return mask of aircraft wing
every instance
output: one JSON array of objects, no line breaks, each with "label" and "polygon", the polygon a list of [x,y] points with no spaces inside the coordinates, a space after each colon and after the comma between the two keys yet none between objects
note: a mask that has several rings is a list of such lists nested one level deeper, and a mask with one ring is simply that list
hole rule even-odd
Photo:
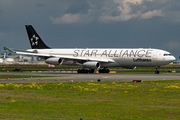
[{"label": "aircraft wing", "polygon": [[[49,54],[32,52],[28,51],[13,49],[11,49],[6,47],[6,49],[10,52],[16,53],[17,54],[32,55],[40,57],[55,57],[64,59],[69,60],[77,60],[92,61],[105,62],[109,63],[107,62],[116,62],[114,60],[110,59],[106,59],[96,58],[92,58],[80,57],[76,57],[63,55]],[[14,51],[15,50],[17,51]],[[19,51],[21,52],[18,52]]]}]

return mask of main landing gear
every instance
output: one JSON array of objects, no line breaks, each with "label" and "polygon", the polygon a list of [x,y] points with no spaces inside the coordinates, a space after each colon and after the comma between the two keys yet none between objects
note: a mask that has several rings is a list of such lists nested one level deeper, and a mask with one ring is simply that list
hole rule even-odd
[{"label": "main landing gear", "polygon": [[[95,69],[88,69],[90,70],[86,69],[82,68],[84,69],[79,69],[78,68],[77,73],[94,73]],[[103,69],[99,69],[99,73],[109,73],[111,71],[109,69],[105,68]]]},{"label": "main landing gear", "polygon": [[95,70],[93,69],[87,70],[89,69],[79,69],[78,68],[77,73],[94,73]]},{"label": "main landing gear", "polygon": [[160,66],[158,66],[157,68],[156,66],[155,74],[159,74],[159,70]]},{"label": "main landing gear", "polygon": [[99,69],[99,73],[109,73],[110,70],[106,68],[102,69]]}]

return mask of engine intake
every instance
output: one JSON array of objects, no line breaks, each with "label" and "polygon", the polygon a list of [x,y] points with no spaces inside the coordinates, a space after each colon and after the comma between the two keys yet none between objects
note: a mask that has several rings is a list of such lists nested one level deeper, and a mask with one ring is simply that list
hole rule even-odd
[{"label": "engine intake", "polygon": [[83,67],[91,69],[96,69],[100,68],[100,63],[98,62],[85,62],[84,64],[83,62]]},{"label": "engine intake", "polygon": [[63,61],[61,58],[48,58],[48,60],[47,58],[45,62],[48,64],[57,65],[61,65]]}]

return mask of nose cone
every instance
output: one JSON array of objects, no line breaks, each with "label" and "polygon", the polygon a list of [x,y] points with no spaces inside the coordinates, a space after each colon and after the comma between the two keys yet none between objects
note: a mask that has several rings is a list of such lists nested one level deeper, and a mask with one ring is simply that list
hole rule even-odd
[{"label": "nose cone", "polygon": [[172,61],[173,61],[177,60],[176,59],[173,55],[172,58],[173,56]]},{"label": "nose cone", "polygon": [[172,56],[167,60],[171,62],[172,62],[176,60],[177,59],[173,56]]}]

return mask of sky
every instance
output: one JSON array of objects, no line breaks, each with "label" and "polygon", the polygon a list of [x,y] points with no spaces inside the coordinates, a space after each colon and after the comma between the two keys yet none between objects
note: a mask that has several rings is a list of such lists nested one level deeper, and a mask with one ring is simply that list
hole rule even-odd
[{"label": "sky", "polygon": [[6,47],[26,50],[30,48],[28,37],[25,29],[25,25],[32,25],[46,44],[52,48],[153,48],[162,49],[168,51],[178,59],[180,55],[180,0],[0,0],[0,49]]}]

